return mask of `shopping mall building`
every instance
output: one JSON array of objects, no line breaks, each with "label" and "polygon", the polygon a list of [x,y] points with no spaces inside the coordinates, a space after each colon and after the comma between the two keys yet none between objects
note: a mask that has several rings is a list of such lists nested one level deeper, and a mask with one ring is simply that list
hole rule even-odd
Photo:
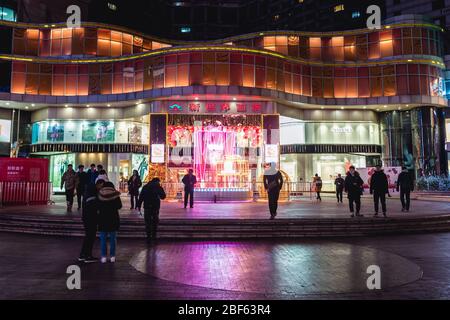
[{"label": "shopping mall building", "polygon": [[[46,157],[50,159],[51,179],[58,188],[60,176],[69,163],[86,165],[102,163],[107,169],[112,181],[119,182],[136,169],[143,175],[157,175],[170,182],[177,182],[187,169],[193,167],[202,188],[218,187],[239,190],[251,182],[260,180],[265,162],[277,162],[290,181],[310,181],[316,172],[327,182],[333,180],[337,173],[344,173],[352,163],[358,168],[370,166],[382,161],[385,166],[405,166],[417,173],[441,174],[448,172],[445,114],[448,102],[445,98],[442,29],[415,16],[394,17],[378,30],[361,29],[326,33],[279,31],[248,34],[207,42],[180,42],[157,38],[120,27],[95,23],[82,23],[81,28],[66,28],[64,24],[36,25],[2,21],[0,27],[11,32],[12,52],[1,54],[0,60],[10,65],[11,77],[10,92],[0,92],[2,139],[13,142],[15,124],[29,125],[30,145],[28,152],[31,157]],[[22,120],[29,113],[29,124]]]}]

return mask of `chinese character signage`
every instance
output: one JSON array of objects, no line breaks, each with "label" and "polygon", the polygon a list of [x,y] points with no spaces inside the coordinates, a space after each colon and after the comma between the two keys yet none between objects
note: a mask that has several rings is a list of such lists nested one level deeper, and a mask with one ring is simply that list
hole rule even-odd
[{"label": "chinese character signage", "polygon": [[265,108],[265,102],[239,102],[231,101],[233,102],[225,101],[195,101],[191,102],[187,101],[172,101],[164,104],[162,110],[160,111],[172,113],[219,113],[224,114],[247,113],[263,113]]},{"label": "chinese character signage", "polygon": [[17,158],[0,158],[0,181],[28,182],[49,182],[49,163],[48,159],[39,159]]}]

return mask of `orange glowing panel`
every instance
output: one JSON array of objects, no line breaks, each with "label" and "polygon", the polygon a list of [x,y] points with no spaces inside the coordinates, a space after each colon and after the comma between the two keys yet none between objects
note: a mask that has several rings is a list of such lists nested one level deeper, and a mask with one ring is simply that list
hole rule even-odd
[{"label": "orange glowing panel", "polygon": [[346,96],[346,79],[344,78],[339,78],[335,77],[334,80],[334,97],[339,98],[345,98]]},{"label": "orange glowing panel", "polygon": [[72,38],[72,29],[70,28],[65,28],[63,29],[62,30],[62,37],[65,38]]},{"label": "orange glowing panel", "polygon": [[77,81],[78,76],[76,75],[67,75],[66,78],[66,84],[65,95],[68,96],[72,96],[77,95]]},{"label": "orange glowing panel", "polygon": [[383,95],[386,96],[393,96],[396,94],[395,83],[395,76],[387,76],[383,77],[383,88],[384,90]]},{"label": "orange glowing panel", "polygon": [[166,66],[165,69],[165,87],[175,87],[176,85],[177,71],[177,67],[175,66]]},{"label": "orange glowing panel", "polygon": [[122,44],[121,42],[111,41],[111,56],[120,56],[122,53]]},{"label": "orange glowing panel", "polygon": [[182,65],[178,65],[177,68],[177,79],[176,86],[188,86],[189,84],[189,66],[188,64],[184,64]]},{"label": "orange glowing panel", "polygon": [[84,96],[89,94],[88,90],[89,82],[89,76],[87,75],[79,75],[78,78],[78,95]]},{"label": "orange glowing panel", "polygon": [[123,74],[121,73],[114,73],[113,76],[113,94],[119,94],[123,93]]},{"label": "orange glowing panel", "polygon": [[264,48],[268,47],[272,47],[275,46],[276,40],[275,36],[265,36],[263,41],[264,47]]},{"label": "orange glowing panel", "polygon": [[11,93],[24,94],[25,92],[25,80],[26,78],[25,73],[18,73],[14,72],[12,75],[11,89]]},{"label": "orange glowing panel", "polygon": [[63,96],[64,94],[65,80],[65,76],[63,75],[53,74],[52,94],[52,95],[57,96]]},{"label": "orange glowing panel", "polygon": [[332,37],[332,41],[331,39],[333,50],[333,56],[335,61],[344,61],[344,37]]},{"label": "orange glowing panel", "polygon": [[216,85],[221,85],[225,86],[229,85],[230,82],[229,77],[229,65],[228,63],[226,64],[216,64]]},{"label": "orange glowing panel", "polygon": [[358,94],[358,78],[347,78],[346,81],[346,97],[349,98],[355,98],[359,97]]},{"label": "orange glowing panel", "polygon": [[384,41],[380,41],[380,45],[381,57],[388,57],[393,55],[393,41],[391,40],[382,40]]},{"label": "orange glowing panel", "polygon": [[265,88],[266,86],[266,75],[265,70],[267,70],[263,67],[259,67],[257,65],[255,68],[255,86],[261,88]]},{"label": "orange glowing panel", "polygon": [[379,42],[373,42],[369,44],[369,59],[376,59],[380,58],[380,46]]},{"label": "orange glowing panel", "polygon": [[99,38],[97,42],[97,55],[100,56],[110,56],[111,54],[111,41],[102,39]]},{"label": "orange glowing panel", "polygon": [[129,34],[125,33],[123,33],[122,36],[122,40],[123,42],[128,44],[132,44],[133,36]]},{"label": "orange glowing panel", "polygon": [[210,63],[206,63],[204,64],[203,65],[203,77],[202,84],[205,85],[215,85],[215,68],[214,64]]},{"label": "orange glowing panel", "polygon": [[310,59],[316,60],[320,60],[321,58],[321,38],[318,38],[312,37],[310,38],[309,39],[309,55]]},{"label": "orange glowing panel", "polygon": [[98,39],[110,40],[111,38],[111,31],[106,29],[98,29],[97,32]]}]

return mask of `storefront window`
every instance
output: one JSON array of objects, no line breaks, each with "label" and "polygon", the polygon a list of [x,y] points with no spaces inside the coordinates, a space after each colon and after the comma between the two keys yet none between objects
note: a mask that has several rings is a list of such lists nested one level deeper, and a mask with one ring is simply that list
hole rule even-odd
[{"label": "storefront window", "polygon": [[368,122],[312,122],[304,121],[288,117],[280,116],[280,141],[281,145],[298,144],[380,144],[379,133],[379,128],[377,124]]},{"label": "storefront window", "polygon": [[79,143],[123,143],[148,144],[148,125],[142,123],[129,121],[97,120],[98,121],[74,120],[50,120],[34,123],[32,127],[32,143]]},{"label": "storefront window", "polygon": [[351,165],[353,165],[357,168],[362,168],[366,167],[366,158],[364,155],[342,154],[287,154],[281,156],[281,168],[289,177],[292,182],[311,182],[316,173],[323,179],[323,191],[330,191],[334,190],[334,180],[338,174],[345,175]]},{"label": "storefront window", "polygon": [[75,165],[75,154],[72,153],[68,154],[63,154],[50,156],[50,180],[53,184],[53,188],[59,190],[61,184],[61,180],[62,176],[67,169],[69,164]]}]

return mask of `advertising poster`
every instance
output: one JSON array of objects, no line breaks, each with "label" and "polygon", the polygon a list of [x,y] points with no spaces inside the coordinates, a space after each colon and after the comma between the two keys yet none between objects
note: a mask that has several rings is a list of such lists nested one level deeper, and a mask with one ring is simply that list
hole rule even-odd
[{"label": "advertising poster", "polygon": [[114,142],[114,121],[96,121],[94,122],[89,122],[83,123],[82,130],[82,142]]},{"label": "advertising poster", "polygon": [[279,149],[277,144],[269,144],[265,145],[265,162],[268,163],[273,163],[271,162],[278,163],[279,161],[279,154],[278,149]]},{"label": "advertising poster", "polygon": [[140,154],[132,154],[132,168],[138,171],[142,181],[144,181],[148,174],[148,167],[149,157],[148,155]]},{"label": "advertising poster", "polygon": [[47,129],[47,141],[52,142],[62,142],[64,139],[64,126],[57,123],[52,123],[54,124],[50,124]]},{"label": "advertising poster", "polygon": [[10,120],[6,120],[0,119],[0,142],[10,142],[11,125],[11,121]]},{"label": "advertising poster", "polygon": [[130,143],[134,143],[138,144],[142,143],[142,126],[137,124],[132,124],[128,129],[128,140]]},{"label": "advertising poster", "polygon": [[48,167],[49,169],[48,159],[40,159],[18,158],[0,158],[0,181],[23,182],[49,182],[49,176]]},{"label": "advertising poster", "polygon": [[75,169],[76,168],[75,161],[75,154],[60,154],[62,155],[57,155],[51,156],[51,165],[50,180],[52,183],[54,188],[59,189],[60,187],[61,180],[62,176],[67,169],[68,165],[69,164],[73,164]]},{"label": "advertising poster", "polygon": [[[401,171],[401,167],[383,167],[384,172],[387,176],[389,185],[389,188],[393,188],[396,186],[396,182]],[[375,171],[375,167],[369,167],[365,168],[357,168],[356,170],[359,172],[361,177],[364,182],[364,188],[369,188],[370,178],[374,171]]]},{"label": "advertising poster", "polygon": [[165,156],[164,158],[165,150],[165,145],[163,144],[152,144],[151,147],[151,162],[154,163],[164,163],[165,161]]}]

